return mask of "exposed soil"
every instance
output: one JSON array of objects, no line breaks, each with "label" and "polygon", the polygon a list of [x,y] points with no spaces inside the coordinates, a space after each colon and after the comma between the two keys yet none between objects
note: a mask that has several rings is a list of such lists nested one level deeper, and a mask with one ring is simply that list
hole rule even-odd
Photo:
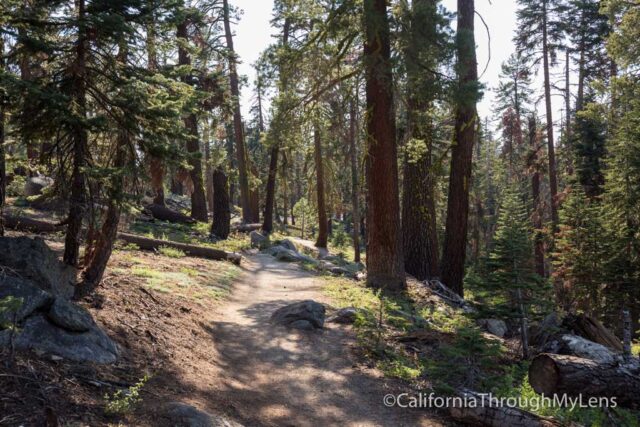
[{"label": "exposed soil", "polygon": [[[116,253],[110,266],[110,273],[94,297],[84,302],[98,321],[123,350],[121,360],[114,366],[95,366],[69,363],[59,360],[44,360],[33,355],[18,355],[14,367],[0,367],[0,425],[59,425],[110,425],[163,426],[159,409],[165,402],[182,401],[212,413],[223,414],[246,425],[311,426],[327,425],[436,426],[446,423],[436,415],[419,410],[385,408],[382,401],[384,394],[405,391],[401,383],[383,378],[380,373],[361,364],[354,351],[355,339],[349,327],[327,324],[325,331],[310,333],[292,332],[269,325],[268,318],[276,308],[295,301],[310,299],[327,302],[320,289],[321,281],[293,264],[280,263],[268,255],[257,255],[243,263],[241,275],[228,299],[223,299],[232,281],[226,264],[191,258],[176,259],[154,254],[133,251]],[[147,374],[150,378],[141,391],[142,401],[132,413],[110,417],[105,414],[105,395],[134,384]],[[190,286],[180,286],[180,272],[188,277]],[[145,277],[144,268],[157,272]],[[164,276],[169,286],[158,286]],[[203,294],[211,286],[214,292]],[[143,273],[131,274],[136,268]]]}]

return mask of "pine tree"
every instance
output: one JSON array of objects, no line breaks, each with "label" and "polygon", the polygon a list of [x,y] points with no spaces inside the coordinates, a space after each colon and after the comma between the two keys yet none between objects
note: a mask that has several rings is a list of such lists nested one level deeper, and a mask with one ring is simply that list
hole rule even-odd
[{"label": "pine tree", "polygon": [[535,272],[532,248],[531,231],[525,206],[519,199],[517,192],[512,189],[505,194],[500,211],[497,227],[493,242],[493,248],[488,258],[486,267],[488,272],[487,286],[492,309],[496,311],[501,317],[518,321],[521,333],[521,339],[523,350],[523,357],[528,359],[528,323],[531,318],[539,315],[543,312],[542,308],[546,289],[541,278]]},{"label": "pine tree", "polygon": [[566,312],[574,312],[578,310],[594,315],[601,313],[602,303],[603,263],[605,253],[602,232],[603,227],[601,207],[597,201],[589,199],[582,189],[580,185],[574,185],[565,199],[560,214],[561,223],[555,246],[554,261],[555,270],[553,276],[561,287],[556,293],[559,297],[558,303]]}]

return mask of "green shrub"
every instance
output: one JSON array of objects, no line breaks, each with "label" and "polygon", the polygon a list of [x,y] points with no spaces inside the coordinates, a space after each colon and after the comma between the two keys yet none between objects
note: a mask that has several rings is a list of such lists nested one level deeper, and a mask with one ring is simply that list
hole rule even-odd
[{"label": "green shrub", "polygon": [[140,394],[141,390],[149,379],[149,377],[145,375],[139,382],[125,390],[119,390],[109,396],[109,394],[105,395],[106,404],[105,411],[108,415],[123,415],[132,411],[137,404],[141,401]]},{"label": "green shrub", "polygon": [[17,175],[13,177],[12,182],[7,186],[6,191],[8,196],[13,197],[17,197],[24,196],[24,187],[26,182],[26,178],[22,176]]}]

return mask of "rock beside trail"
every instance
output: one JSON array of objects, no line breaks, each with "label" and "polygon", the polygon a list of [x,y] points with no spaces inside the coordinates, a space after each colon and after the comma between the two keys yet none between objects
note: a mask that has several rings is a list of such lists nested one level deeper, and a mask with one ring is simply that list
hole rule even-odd
[{"label": "rock beside trail", "polygon": [[75,280],[75,269],[65,266],[43,240],[24,237],[2,237],[0,241],[0,265],[6,269],[0,277],[0,301],[11,297],[17,301],[12,308],[0,314],[0,347],[5,347],[13,343],[16,350],[32,350],[39,355],[51,355],[78,362],[90,362],[104,364],[116,362],[118,355],[117,345],[96,324],[90,313],[82,307],[73,303],[68,299],[73,295]]},{"label": "rock beside trail", "polygon": [[239,423],[229,420],[222,416],[209,414],[194,407],[180,402],[171,402],[165,406],[162,415],[173,427],[242,427]]},{"label": "rock beside trail", "polygon": [[66,300],[58,298],[54,302],[48,312],[48,319],[57,326],[72,332],[84,332],[88,331],[94,327],[95,323],[90,313],[85,309]]},{"label": "rock beside trail", "polygon": [[311,300],[304,301],[288,305],[277,310],[271,315],[271,322],[275,324],[297,329],[307,330],[323,328],[326,311],[324,305]]},{"label": "rock beside trail", "polygon": [[39,314],[27,319],[24,325],[14,339],[15,349],[20,350],[32,350],[38,353],[54,355],[69,360],[79,362],[92,362],[102,364],[116,363],[118,351],[113,341],[101,330],[95,326],[88,331],[83,333],[71,332],[58,327],[47,320],[44,314]]},{"label": "rock beside trail", "polygon": [[479,326],[485,329],[489,333],[498,337],[502,338],[508,333],[508,328],[506,324],[503,320],[497,319],[482,319],[477,322]]},{"label": "rock beside trail", "polygon": [[281,246],[296,253],[298,253],[299,252],[295,244],[288,239],[283,239],[279,244],[279,246]]},{"label": "rock beside trail", "polygon": [[54,182],[52,178],[41,176],[35,177],[30,177],[26,179],[24,187],[24,193],[26,197],[41,195],[44,189],[53,185]]},{"label": "rock beside trail", "polygon": [[73,296],[76,279],[76,270],[60,262],[57,255],[47,245],[42,238],[16,237],[0,237],[0,265],[19,272],[20,277],[32,281],[42,289],[47,291],[56,297],[60,296],[68,299]]},{"label": "rock beside trail", "polygon": [[285,262],[306,262],[316,264],[317,262],[316,260],[310,257],[279,245],[277,246],[273,246],[266,251],[280,261]]},{"label": "rock beside trail", "polygon": [[259,248],[263,246],[268,240],[268,238],[257,231],[253,231],[250,233],[251,247],[255,248]]},{"label": "rock beside trail", "polygon": [[352,324],[356,321],[358,313],[358,309],[351,307],[346,307],[348,308],[343,308],[339,310],[326,320],[328,322],[342,324]]},{"label": "rock beside trail", "polygon": [[0,276],[0,301],[8,297],[12,297],[19,300],[20,307],[15,310],[8,310],[0,314],[0,323],[6,323],[21,322],[27,317],[36,311],[51,304],[53,298],[51,294],[39,288],[29,281],[16,277],[9,276],[5,275]]}]

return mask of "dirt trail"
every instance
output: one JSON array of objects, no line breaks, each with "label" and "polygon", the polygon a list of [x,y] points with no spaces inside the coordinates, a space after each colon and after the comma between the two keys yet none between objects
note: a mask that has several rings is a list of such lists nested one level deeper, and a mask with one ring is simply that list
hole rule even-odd
[{"label": "dirt trail", "polygon": [[245,276],[228,301],[220,307],[208,329],[214,338],[216,354],[211,355],[215,369],[205,374],[214,376],[213,389],[206,394],[216,400],[207,404],[226,407],[226,412],[248,425],[309,426],[434,426],[445,425],[437,417],[424,411],[384,407],[382,400],[384,395],[394,391],[398,392],[397,384],[384,379],[373,370],[357,367],[351,350],[355,339],[348,327],[328,324],[324,331],[308,333],[289,331],[271,326],[268,322],[270,315],[275,309],[292,302],[306,299],[327,302],[320,289],[321,282],[294,264],[282,263],[267,255],[258,255],[249,259]]}]

